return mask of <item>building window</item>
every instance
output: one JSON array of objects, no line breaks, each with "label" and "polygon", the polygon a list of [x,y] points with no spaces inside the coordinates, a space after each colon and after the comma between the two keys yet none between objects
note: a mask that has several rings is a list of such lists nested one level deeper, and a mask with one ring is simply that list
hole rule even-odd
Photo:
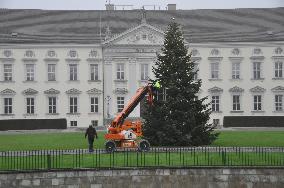
[{"label": "building window", "polygon": [[200,54],[199,53],[197,49],[192,49],[191,54],[192,56],[196,56]]},{"label": "building window", "polygon": [[283,76],[283,62],[275,62],[275,78],[282,78]]},{"label": "building window", "polygon": [[12,114],[12,98],[4,98],[4,114]]},{"label": "building window", "polygon": [[54,50],[50,50],[47,52],[47,56],[50,57],[55,57],[56,55],[56,54]]},{"label": "building window", "polygon": [[253,96],[254,100],[253,98],[254,104],[253,102],[254,106],[254,111],[261,111],[262,109],[262,100],[261,95],[257,95]]},{"label": "building window", "polygon": [[198,78],[198,73],[199,69],[198,68],[198,64],[196,63],[194,63],[193,74],[194,72],[194,80],[197,80]]},{"label": "building window", "polygon": [[51,114],[53,114],[57,113],[56,110],[57,112],[56,107],[56,97],[48,97],[49,105],[49,111],[47,111]]},{"label": "building window", "polygon": [[34,102],[34,98],[26,98],[26,104],[27,110],[27,114],[34,114],[35,106]]},{"label": "building window", "polygon": [[154,94],[155,96],[155,100],[160,101],[166,101],[167,99],[167,88],[161,88],[163,89],[156,90]]},{"label": "building window", "polygon": [[91,76],[90,74],[91,80],[95,81],[93,80],[98,80],[98,64],[91,64],[90,67],[90,72]]},{"label": "building window", "polygon": [[34,52],[32,50],[28,50],[25,52],[25,56],[30,58],[35,56]]},{"label": "building window", "polygon": [[78,55],[77,51],[73,50],[70,50],[69,52],[69,56],[72,58],[74,58],[78,56]]},{"label": "building window", "polygon": [[240,95],[233,95],[233,111],[240,111]]},{"label": "building window", "polygon": [[275,95],[275,110],[278,111],[282,111],[283,109],[283,95]]},{"label": "building window", "polygon": [[70,104],[69,102],[69,112],[72,113],[77,113],[78,111],[78,98],[76,97],[70,97],[69,100]]},{"label": "building window", "polygon": [[217,112],[219,111],[220,97],[218,96],[212,96],[212,111]]},{"label": "building window", "polygon": [[262,54],[262,50],[260,48],[256,48],[253,50],[253,54],[257,55]]},{"label": "building window", "polygon": [[117,112],[121,112],[123,110],[124,106],[124,102],[125,98],[123,97],[117,97]]},{"label": "building window", "polygon": [[283,52],[282,48],[278,47],[275,49],[275,54],[281,54]]},{"label": "building window", "polygon": [[35,71],[35,65],[33,64],[26,64],[26,81],[34,81]]},{"label": "building window", "polygon": [[232,51],[232,54],[237,56],[238,55],[240,54],[240,50],[238,48],[234,48]]},{"label": "building window", "polygon": [[77,71],[77,65],[75,64],[71,64],[69,65],[70,73],[70,81],[76,81],[77,79],[77,73],[78,69]]},{"label": "building window", "polygon": [[260,79],[261,77],[261,62],[254,62],[253,65],[253,79]]},{"label": "building window", "polygon": [[89,54],[90,57],[96,57],[97,55],[97,51],[95,50],[91,50]]},{"label": "building window", "polygon": [[148,80],[149,76],[149,75],[148,72],[149,74],[148,68],[148,64],[141,64],[141,80]]},{"label": "building window", "polygon": [[216,127],[220,125],[220,119],[213,119],[213,126]]},{"label": "building window", "polygon": [[145,34],[143,34],[142,37],[143,40],[146,40],[147,39],[147,35]]},{"label": "building window", "polygon": [[211,51],[211,55],[216,56],[220,54],[220,51],[217,49],[212,49]]},{"label": "building window", "polygon": [[232,79],[240,79],[240,63],[234,63],[236,62],[232,63]]},{"label": "building window", "polygon": [[12,51],[10,50],[4,50],[3,55],[4,53],[5,58],[6,56],[7,58],[12,56]]},{"label": "building window", "polygon": [[12,81],[12,65],[10,64],[4,64],[4,81]]},{"label": "building window", "polygon": [[98,120],[91,120],[91,122],[92,126],[97,127],[98,125]]},{"label": "building window", "polygon": [[48,81],[55,81],[56,80],[55,73],[55,66],[57,65],[53,64],[48,64]]},{"label": "building window", "polygon": [[117,79],[120,80],[124,80],[125,76],[124,78],[124,64],[117,64]]},{"label": "building window", "polygon": [[70,126],[73,127],[77,127],[77,121],[70,121]]},{"label": "building window", "polygon": [[98,111],[98,97],[91,97],[91,112],[93,112],[97,113]]},{"label": "building window", "polygon": [[211,78],[214,79],[218,79],[219,77],[219,63],[211,63]]}]

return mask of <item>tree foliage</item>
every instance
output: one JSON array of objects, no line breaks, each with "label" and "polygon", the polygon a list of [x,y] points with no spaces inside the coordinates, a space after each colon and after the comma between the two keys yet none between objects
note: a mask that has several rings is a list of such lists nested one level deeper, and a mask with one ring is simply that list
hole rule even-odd
[{"label": "tree foliage", "polygon": [[159,81],[162,87],[157,90],[157,95],[153,106],[146,109],[143,117],[145,120],[143,128],[144,136],[152,145],[167,146],[194,146],[210,144],[217,136],[216,134],[212,133],[213,129],[212,125],[207,123],[208,122],[210,113],[209,104],[205,104],[206,97],[204,98],[197,98],[201,85],[201,79],[195,79],[196,72],[192,61],[185,44],[183,36],[178,24],[174,22],[169,25],[165,35],[164,44],[162,48],[161,53],[157,55],[157,60],[153,68],[153,72],[156,79],[152,82]]}]

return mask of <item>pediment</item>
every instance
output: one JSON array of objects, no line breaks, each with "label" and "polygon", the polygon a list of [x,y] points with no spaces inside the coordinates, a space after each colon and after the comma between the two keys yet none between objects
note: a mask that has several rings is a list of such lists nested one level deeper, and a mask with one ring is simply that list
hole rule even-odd
[{"label": "pediment", "polygon": [[10,89],[7,88],[7,89],[2,90],[0,93],[2,95],[15,95],[16,93],[14,90]]},{"label": "pediment", "polygon": [[66,94],[79,94],[82,92],[77,89],[73,88],[68,90],[67,89]]},{"label": "pediment", "polygon": [[249,90],[252,92],[265,92],[265,89],[259,86],[257,86],[252,88]]},{"label": "pediment", "polygon": [[223,89],[215,86],[215,87],[208,89],[208,92],[213,93],[223,92]]},{"label": "pediment", "polygon": [[282,86],[278,86],[273,88],[272,87],[271,91],[276,92],[284,92],[284,87]]},{"label": "pediment", "polygon": [[229,92],[242,92],[245,90],[239,87],[235,86],[235,87],[229,89]]},{"label": "pediment", "polygon": [[109,39],[104,42],[103,44],[108,45],[156,45],[163,45],[164,37],[164,33],[163,31],[152,26],[146,23],[142,23],[136,27],[129,29],[126,31],[120,34],[116,35]]},{"label": "pediment", "polygon": [[101,90],[94,88],[89,90],[86,92],[89,94],[100,94],[103,92]]},{"label": "pediment", "polygon": [[25,90],[22,92],[24,95],[34,95],[38,93],[39,92],[31,88],[29,88]]},{"label": "pediment", "polygon": [[44,94],[50,94],[48,95],[53,94],[51,95],[55,94],[59,94],[61,92],[53,88],[50,89],[45,91],[44,90]]},{"label": "pediment", "polygon": [[128,93],[128,90],[125,88],[116,88],[114,91],[115,94],[124,94]]}]

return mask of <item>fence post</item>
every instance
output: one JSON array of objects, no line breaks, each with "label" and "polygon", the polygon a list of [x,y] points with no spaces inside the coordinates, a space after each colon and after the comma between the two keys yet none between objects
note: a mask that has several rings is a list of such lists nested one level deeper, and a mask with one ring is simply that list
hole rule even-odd
[{"label": "fence post", "polygon": [[222,149],[222,162],[225,167],[226,165],[226,154]]},{"label": "fence post", "polygon": [[47,169],[50,170],[51,168],[51,156],[48,152],[47,157]]}]

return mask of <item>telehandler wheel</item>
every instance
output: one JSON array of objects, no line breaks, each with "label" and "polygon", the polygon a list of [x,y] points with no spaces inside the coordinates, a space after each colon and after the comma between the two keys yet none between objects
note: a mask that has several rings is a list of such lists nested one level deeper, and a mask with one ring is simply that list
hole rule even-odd
[{"label": "telehandler wheel", "polygon": [[138,151],[145,152],[149,151],[150,149],[150,143],[146,140],[140,140],[138,143]]},{"label": "telehandler wheel", "polygon": [[105,144],[105,148],[107,153],[111,153],[115,151],[116,147],[116,146],[115,142],[111,141],[107,141]]}]

